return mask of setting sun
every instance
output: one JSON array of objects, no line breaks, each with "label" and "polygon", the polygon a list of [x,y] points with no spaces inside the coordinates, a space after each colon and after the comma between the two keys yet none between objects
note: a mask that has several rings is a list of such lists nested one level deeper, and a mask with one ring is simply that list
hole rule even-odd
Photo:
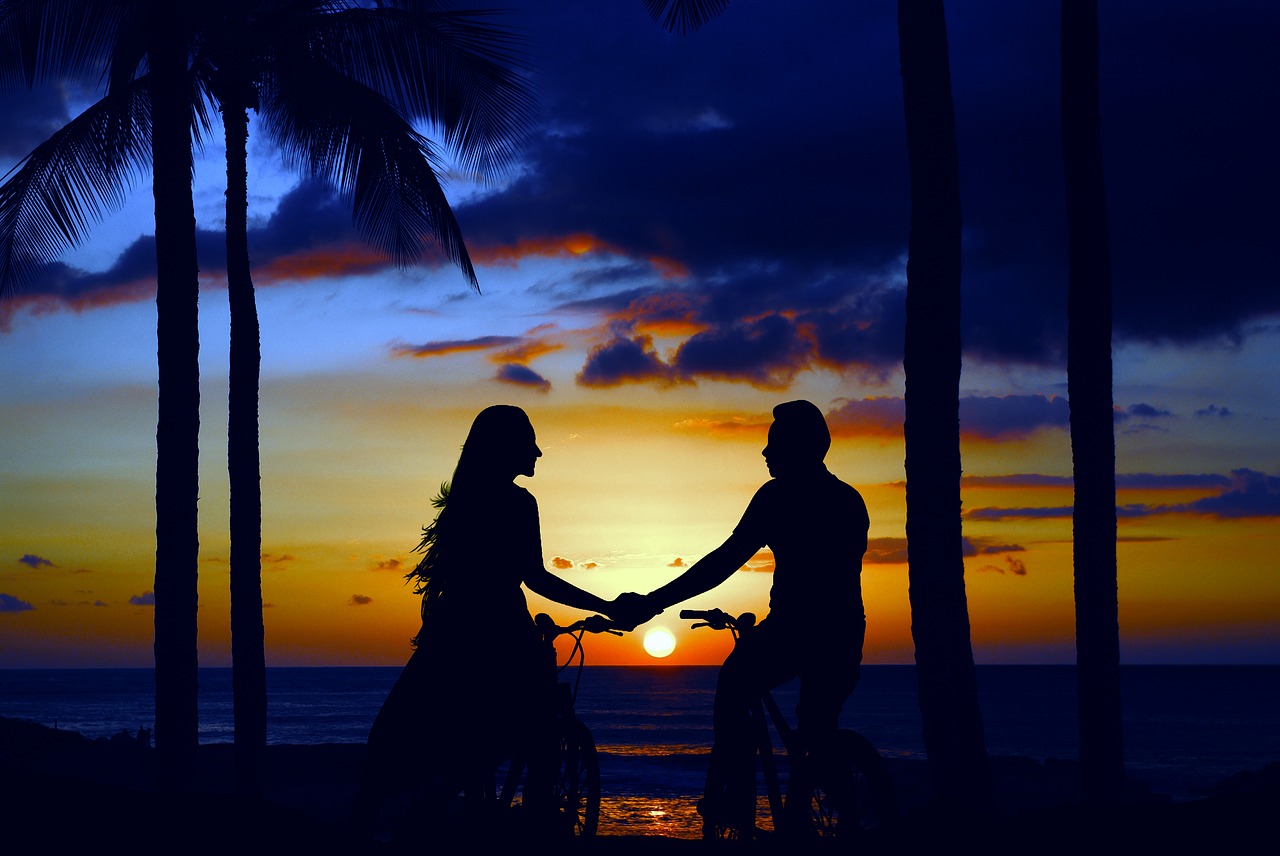
[{"label": "setting sun", "polygon": [[656,627],[647,631],[643,638],[643,647],[648,654],[656,658],[664,658],[672,654],[676,646],[676,640],[671,631],[664,627]]}]

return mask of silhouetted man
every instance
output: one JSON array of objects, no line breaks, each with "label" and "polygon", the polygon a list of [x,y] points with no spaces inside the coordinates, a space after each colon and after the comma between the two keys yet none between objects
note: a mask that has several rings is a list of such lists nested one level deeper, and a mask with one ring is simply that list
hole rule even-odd
[{"label": "silhouetted man", "polygon": [[800,677],[800,693],[797,714],[802,741],[810,749],[821,746],[836,731],[839,712],[858,680],[865,625],[860,583],[861,560],[866,549],[869,517],[861,494],[829,472],[823,462],[831,437],[820,409],[800,399],[775,406],[764,455],[772,479],[759,488],[729,539],[678,577],[646,596],[635,596],[635,614],[641,620],[721,584],[766,545],[776,559],[768,616],[753,630],[743,635],[720,669],[714,705],[714,744],[700,813],[713,824],[750,830],[754,825],[754,743],[750,727],[750,706],[763,690]]}]

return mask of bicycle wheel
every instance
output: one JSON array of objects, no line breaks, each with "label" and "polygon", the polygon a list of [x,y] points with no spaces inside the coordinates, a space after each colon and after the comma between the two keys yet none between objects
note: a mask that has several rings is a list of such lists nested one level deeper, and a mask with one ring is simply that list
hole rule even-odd
[{"label": "bicycle wheel", "polygon": [[788,786],[787,805],[791,829],[800,836],[827,839],[848,839],[890,823],[897,814],[896,801],[891,780],[883,760],[876,749],[865,737],[851,730],[839,730],[831,752],[825,757],[807,757],[796,767]]},{"label": "bicycle wheel", "polygon": [[576,837],[592,837],[598,826],[600,806],[600,778],[598,754],[592,737],[586,726],[574,716],[559,720],[559,767],[554,786],[554,797],[558,815],[565,831]]}]

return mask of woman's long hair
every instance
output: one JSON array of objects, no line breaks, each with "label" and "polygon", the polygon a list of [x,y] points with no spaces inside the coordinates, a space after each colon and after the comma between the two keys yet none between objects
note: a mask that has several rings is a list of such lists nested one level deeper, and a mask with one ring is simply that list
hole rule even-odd
[{"label": "woman's long hair", "polygon": [[[527,415],[521,408],[510,405],[493,405],[482,410],[474,420],[464,444],[451,481],[442,483],[439,494],[430,501],[438,511],[432,522],[424,527],[421,541],[414,551],[423,553],[422,558],[405,579],[414,585],[413,593],[422,595],[421,613],[424,629],[433,610],[448,589],[450,578],[461,570],[461,557],[453,555],[458,548],[450,534],[458,529],[461,521],[482,513],[485,505],[484,498],[496,484],[511,478],[510,463],[513,452],[533,430]],[[411,641],[416,648],[421,638],[421,633]]]}]

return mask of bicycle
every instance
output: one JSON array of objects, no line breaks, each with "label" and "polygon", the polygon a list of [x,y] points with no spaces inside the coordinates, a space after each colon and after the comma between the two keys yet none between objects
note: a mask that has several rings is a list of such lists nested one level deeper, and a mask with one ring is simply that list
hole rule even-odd
[{"label": "bicycle", "polygon": [[[458,834],[468,838],[480,829],[483,836],[520,833],[522,816],[536,811],[528,787],[528,758],[519,750],[492,767],[458,772],[451,776],[437,775],[429,783],[383,797],[377,826],[392,844],[418,842],[424,827],[444,835]],[[573,683],[556,680],[554,702],[555,770],[550,779],[550,804],[544,803],[548,820],[537,828],[558,837],[592,838],[598,826],[601,796],[599,762],[594,740],[587,726],[575,715],[574,706],[585,660],[582,638],[586,632],[620,634],[604,616],[594,615],[561,627],[543,612],[534,617],[549,662],[557,676],[577,660],[577,674]],[[560,665],[553,641],[565,634],[574,636],[574,644],[565,663]]]},{"label": "bicycle", "polygon": [[[751,716],[770,814],[776,832],[794,839],[848,840],[891,822],[897,814],[896,797],[884,759],[866,737],[851,729],[838,729],[833,743],[821,753],[803,751],[796,732],[782,712],[770,690],[765,689],[752,705]],[[755,625],[755,615],[748,612],[734,617],[718,609],[704,610],[681,610],[680,618],[697,622],[691,626],[730,631],[735,642]],[[714,818],[703,817],[703,839],[734,839],[758,834],[758,828],[744,829],[722,824]],[[784,797],[769,727],[770,719],[786,754],[789,767]]]},{"label": "bicycle", "polygon": [[[585,659],[582,637],[586,632],[621,635],[621,631],[613,629],[609,619],[596,615],[560,627],[545,613],[535,615],[535,623],[558,673],[569,667],[577,656],[577,672],[572,686],[566,681],[557,681],[555,708],[555,726],[557,745],[557,769],[552,785],[552,797],[556,818],[553,828],[576,837],[588,838],[594,836],[598,825],[601,796],[599,762],[594,740],[588,728],[576,715],[574,707]],[[526,760],[516,756],[507,768],[502,789],[497,796],[498,806],[509,807],[517,804],[517,792],[525,772]],[[574,644],[565,663],[559,664],[553,641],[561,635],[573,635]]]}]

